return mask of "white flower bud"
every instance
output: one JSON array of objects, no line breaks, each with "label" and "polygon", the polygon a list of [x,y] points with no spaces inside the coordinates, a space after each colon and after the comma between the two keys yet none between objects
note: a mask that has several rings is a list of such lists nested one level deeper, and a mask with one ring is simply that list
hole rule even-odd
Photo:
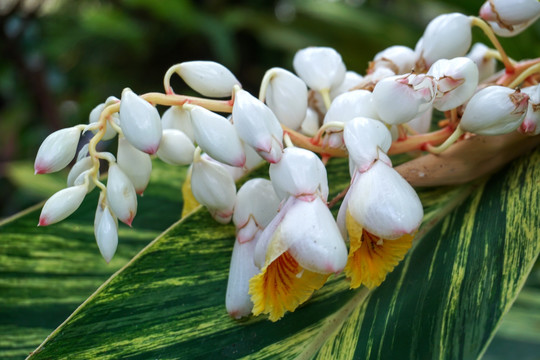
[{"label": "white flower bud", "polygon": [[142,195],[148,184],[150,179],[152,168],[152,162],[150,156],[146,153],[139,150],[134,147],[130,143],[125,137],[121,136],[118,140],[117,163],[121,170],[130,180],[137,194]]},{"label": "white flower bud", "polygon": [[502,86],[493,85],[485,88],[476,93],[470,100],[465,109],[459,125],[463,130],[481,135],[502,135],[516,130],[521,124],[527,110],[529,96],[524,93]]},{"label": "white flower bud", "polygon": [[271,163],[275,163],[280,160],[283,147],[282,141],[283,137],[283,131],[279,122],[274,114],[266,105],[246,91],[237,89],[235,93],[235,97],[232,114],[234,125],[239,136],[243,141],[254,148],[261,157]]},{"label": "white flower bud", "polygon": [[289,195],[296,196],[316,196],[317,192],[325,201],[328,194],[328,186],[326,169],[319,158],[311,151],[301,148],[292,147],[284,150],[283,156],[280,162],[275,164],[271,164],[269,170],[270,178],[275,189],[280,198],[284,198]]},{"label": "white flower bud", "polygon": [[428,110],[422,113],[407,123],[407,125],[413,129],[415,131],[421,134],[427,133],[430,129],[432,120],[433,109],[432,105]]},{"label": "white flower bud", "polygon": [[469,58],[477,65],[479,74],[479,81],[482,81],[488,78],[494,74],[496,70],[496,62],[495,58],[491,57],[487,57],[486,55],[489,50],[487,46],[481,43],[475,43],[472,47],[470,51],[466,56]]},{"label": "white flower bud", "polygon": [[522,24],[516,25],[512,25],[512,28],[510,29],[506,27],[502,27],[499,23],[490,21],[488,23],[491,27],[496,35],[503,37],[511,37],[515,36],[519,34],[525,30],[532,24],[536,21],[537,17],[527,22]]},{"label": "white flower bud", "polygon": [[111,163],[109,167],[107,186],[107,196],[108,202],[112,210],[119,220],[130,226],[137,212],[137,202],[136,193],[132,183],[124,172],[120,168],[117,164]]},{"label": "white flower bud", "polygon": [[408,47],[399,45],[394,45],[376,54],[373,63],[369,66],[374,69],[381,67],[386,67],[392,70],[397,75],[411,72],[415,65],[416,57],[415,51]]},{"label": "white flower bud", "polygon": [[359,85],[363,81],[363,76],[353,71],[346,71],[344,79],[338,86],[331,88],[330,95],[331,99],[333,99],[340,95],[349,91],[353,88]]},{"label": "white flower bud", "polygon": [[510,31],[514,30],[514,26],[525,24],[528,24],[536,19],[540,16],[540,2],[537,0],[492,0],[484,2],[480,10],[480,17],[489,22],[496,22],[501,28],[505,28]]},{"label": "white flower bud", "polygon": [[254,265],[253,257],[257,241],[250,241],[242,243],[235,241],[230,264],[228,281],[226,293],[226,308],[229,315],[234,318],[238,319],[251,313],[253,306],[249,292],[249,280],[260,271],[258,267]]},{"label": "white flower bud", "polygon": [[368,171],[357,175],[351,187],[347,206],[351,216],[369,232],[385,239],[395,239],[407,234],[413,233],[420,225],[423,215],[422,205],[413,188],[392,168],[381,161],[377,161]]},{"label": "white flower bud", "polygon": [[236,197],[236,186],[230,173],[220,165],[198,156],[196,154],[192,169],[191,182],[192,192],[196,200],[207,208],[215,220],[221,223],[228,223],[232,218]]},{"label": "white flower bud", "polygon": [[50,173],[58,171],[66,167],[72,160],[75,156],[77,149],[77,145],[79,141],[81,130],[80,126],[74,126],[56,131],[49,135],[42,143],[37,153],[34,165],[35,173],[38,174]]},{"label": "white flower bud", "polygon": [[299,76],[311,89],[319,91],[324,90],[329,90],[333,87],[337,87],[342,83],[345,76],[346,68],[342,60],[341,55],[332,48],[324,47],[308,47],[297,52],[294,57],[293,64],[295,71]]},{"label": "white flower bud", "polygon": [[519,132],[528,135],[536,135],[540,134],[540,88],[539,84],[534,86],[528,87],[522,89],[522,92],[528,95],[529,97],[527,112],[523,121],[521,125],[518,129]]},{"label": "white flower bud", "polygon": [[411,120],[423,112],[429,109],[435,97],[435,92],[436,86],[432,78],[424,75],[407,74],[409,75],[399,75],[385,78],[378,82],[374,89],[372,99],[380,119],[388,124],[395,125],[407,122]]},{"label": "white flower bud", "polygon": [[345,124],[344,133],[344,139],[350,157],[354,162],[359,172],[366,172],[379,157],[379,149],[386,153],[392,144],[392,137],[387,127],[381,122],[374,119],[363,117],[357,117]]},{"label": "white flower bud", "polygon": [[[101,103],[92,110],[89,115],[89,122],[90,124],[99,122],[100,116],[106,105],[105,103]],[[116,130],[106,122],[106,129],[105,133],[101,139],[105,141],[114,138],[117,134]],[[119,124],[119,116],[117,112],[111,115],[115,123]],[[93,134],[97,132],[97,130],[93,130]]]},{"label": "white flower bud", "polygon": [[294,130],[298,130],[304,118],[308,103],[308,90],[306,84],[298,77],[292,73],[282,68],[273,68],[267,71],[272,73],[272,77],[268,84],[266,91],[266,102],[269,108],[273,111],[279,122]]},{"label": "white flower bud", "polygon": [[319,119],[318,115],[313,109],[308,107],[306,110],[306,113],[300,129],[301,133],[307,136],[314,137],[318,131],[320,127],[319,123]]},{"label": "white flower bud", "polygon": [[436,97],[433,103],[434,108],[441,111],[447,111],[463,104],[473,95],[478,85],[478,68],[472,60],[466,57],[457,57],[450,60],[442,59],[435,62],[428,71],[427,75],[432,76],[435,80],[437,84],[437,90]]},{"label": "white flower bud", "polygon": [[159,146],[162,133],[161,122],[160,116],[156,108],[149,103],[138,96],[132,91],[128,89],[123,89],[120,107],[120,124],[124,136],[134,147],[148,154],[155,154]]},{"label": "white flower bud", "polygon": [[205,96],[221,98],[231,96],[234,85],[240,85],[240,83],[232,73],[232,72],[222,65],[212,61],[189,61],[180,64],[177,72],[186,83],[186,84],[199,93]]},{"label": "white flower bud", "polygon": [[39,220],[38,226],[45,226],[56,223],[65,219],[79,208],[87,192],[87,186],[81,185],[66,188],[59,191],[54,194],[47,200],[42,209]]},{"label": "white flower bud", "polygon": [[93,165],[93,160],[89,157],[84,157],[76,162],[71,169],[68,175],[67,179],[67,183],[68,187],[70,187],[74,185],[75,181],[80,175],[88,170],[92,169]]},{"label": "white flower bud", "polygon": [[226,118],[199,106],[190,106],[189,108],[194,130],[194,135],[197,143],[201,148],[213,158],[221,162],[232,166],[243,167],[246,161],[246,157],[240,140],[234,126]]},{"label": "white flower bud", "polygon": [[416,48],[417,55],[425,64],[428,69],[435,61],[441,59],[452,59],[452,58],[465,55],[471,44],[472,37],[471,30],[471,20],[465,15],[458,13],[451,13],[438,16],[431,21],[426,28],[420,43]]},{"label": "white flower bud", "polygon": [[189,165],[192,161],[195,148],[191,140],[182,131],[174,129],[164,129],[160,145],[156,155],[163,161],[172,165]]},{"label": "white flower bud", "polygon": [[237,240],[241,243],[252,240],[255,236],[257,232],[263,230],[276,214],[280,203],[280,200],[275,192],[271,182],[265,179],[257,178],[248,181],[241,187],[236,196],[236,203],[233,217],[233,221],[237,229]]},{"label": "white flower bud", "polygon": [[[118,243],[118,226],[115,218],[108,207],[106,207],[99,212],[99,219],[96,218],[95,222],[96,226],[95,231],[96,241],[101,254],[107,263],[109,263],[116,251]],[[102,207],[99,204],[98,207]],[[95,216],[98,216],[97,212]]]},{"label": "white flower bud", "polygon": [[195,140],[194,135],[194,131],[189,111],[179,106],[172,106],[164,112],[162,116],[162,129],[174,129],[182,131],[193,143]]}]

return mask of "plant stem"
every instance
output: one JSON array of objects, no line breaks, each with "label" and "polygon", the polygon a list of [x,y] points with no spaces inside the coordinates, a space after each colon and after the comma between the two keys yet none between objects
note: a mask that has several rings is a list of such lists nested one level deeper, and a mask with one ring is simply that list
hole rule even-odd
[{"label": "plant stem", "polygon": [[444,128],[430,133],[414,135],[409,136],[404,140],[398,140],[393,142],[388,152],[388,155],[393,155],[415,150],[425,150],[427,145],[437,145],[443,143],[452,133],[452,128],[448,126]]},{"label": "plant stem", "polygon": [[522,83],[530,76],[537,73],[540,73],[540,62],[529,67],[516,77],[508,86],[510,88],[514,88],[521,84]]},{"label": "plant stem", "polygon": [[208,99],[197,97],[173,94],[165,94],[154,92],[141,95],[142,98],[151,103],[167,106],[179,106],[187,103],[201,106],[209,110],[218,112],[231,113],[232,111],[233,100],[222,100]]},{"label": "plant stem", "polygon": [[480,28],[486,35],[495,47],[499,53],[502,61],[505,67],[506,73],[514,73],[515,69],[513,61],[509,59],[507,55],[495,34],[490,26],[482,19],[471,15],[471,26],[476,26]]}]

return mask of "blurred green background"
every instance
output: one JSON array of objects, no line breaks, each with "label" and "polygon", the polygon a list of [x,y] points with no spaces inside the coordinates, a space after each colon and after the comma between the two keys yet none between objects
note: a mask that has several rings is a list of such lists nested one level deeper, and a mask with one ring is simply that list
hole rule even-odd
[{"label": "blurred green background", "polygon": [[[215,60],[229,67],[247,90],[255,92],[266,69],[276,66],[292,69],[292,57],[298,49],[311,45],[333,46],[342,54],[348,68],[363,73],[369,60],[379,51],[391,45],[399,44],[413,47],[429,20],[440,13],[457,11],[467,14],[477,14],[481,1],[317,0],[241,1],[207,0],[200,1],[174,0],[149,1],[143,0],[0,0],[0,218],[6,217],[50,195],[48,184],[59,181],[57,177],[35,176],[28,170],[40,144],[47,135],[57,129],[87,122],[89,111],[111,94],[119,96],[123,87],[131,87],[135,92],[162,91],[162,76],[170,65],[187,60]],[[511,56],[518,59],[540,56],[540,47],[530,45],[539,43],[540,26],[536,25],[517,37],[503,42]],[[171,82],[177,92],[190,93],[177,77]],[[486,37],[475,28],[475,40],[486,41]]]}]

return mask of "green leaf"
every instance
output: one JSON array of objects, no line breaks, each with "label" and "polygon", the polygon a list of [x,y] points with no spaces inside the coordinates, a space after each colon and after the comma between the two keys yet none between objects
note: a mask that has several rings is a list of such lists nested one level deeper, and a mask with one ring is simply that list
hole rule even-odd
[{"label": "green leaf", "polygon": [[[106,264],[99,252],[93,234],[93,221],[98,195],[97,190],[89,194],[79,210],[61,223],[47,227],[37,227],[41,204],[0,223],[0,359],[20,359],[29,353],[111,275],[127,262],[162,231],[180,218],[182,204],[180,190],[186,168],[175,168],[155,160],[150,184],[143,197],[139,199],[139,212],[131,229],[121,225],[118,251],[110,264]],[[49,191],[47,195],[59,189],[55,188],[56,182],[50,181],[47,175],[35,176],[31,174],[32,179],[39,178]],[[17,165],[15,171],[21,174],[32,173],[32,163],[26,167]]]},{"label": "green leaf", "polygon": [[[31,359],[68,358],[229,358],[367,358],[477,358],[483,353],[503,316],[509,310],[539,253],[538,180],[540,173],[540,151],[536,151],[490,179],[474,185],[419,191],[426,209],[426,220],[413,250],[380,287],[372,291],[365,289],[350,291],[343,275],[333,278],[303,306],[274,324],[261,317],[238,321],[228,318],[224,305],[229,259],[234,239],[234,227],[216,224],[204,211],[198,211],[174,225],[140,253],[121,271],[103,286],[57,330],[49,338],[33,355]],[[333,161],[328,169],[334,194],[346,186],[348,179],[346,161]]]}]

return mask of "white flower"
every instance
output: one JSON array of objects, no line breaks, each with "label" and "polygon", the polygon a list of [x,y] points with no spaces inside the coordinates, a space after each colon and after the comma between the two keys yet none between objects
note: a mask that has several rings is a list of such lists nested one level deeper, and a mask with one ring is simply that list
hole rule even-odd
[{"label": "white flower", "polygon": [[525,24],[529,24],[540,16],[540,3],[536,0],[492,0],[484,2],[480,10],[480,17],[489,22],[496,22],[497,25],[510,31],[514,30],[514,27]]},{"label": "white flower", "polygon": [[120,124],[124,136],[134,147],[148,154],[155,154],[159,146],[161,138],[162,132],[160,115],[155,107],[135,94],[131,89],[123,89],[120,107]]},{"label": "white flower", "polygon": [[442,59],[435,62],[428,71],[427,75],[432,76],[435,80],[437,84],[437,90],[436,97],[433,103],[434,108],[441,111],[447,111],[463,104],[473,95],[478,85],[478,68],[472,60],[466,57],[457,57],[450,60]]},{"label": "white flower", "polygon": [[188,105],[190,112],[196,141],[203,151],[207,153],[213,158],[221,162],[232,166],[243,167],[246,161],[246,157],[239,137],[234,126],[226,118],[199,106]]},{"label": "white flower", "polygon": [[137,194],[141,195],[147,187],[150,179],[152,168],[152,162],[150,157],[148,154],[137,149],[130,144],[125,137],[121,136],[118,140],[117,163],[120,168],[129,179],[133,185]]},{"label": "white flower", "polygon": [[232,72],[222,65],[212,61],[191,61],[180,63],[177,72],[188,85],[193,89],[204,96],[221,98],[231,96],[234,85],[240,85],[240,83],[232,73]]},{"label": "white flower", "polygon": [[102,208],[100,203],[96,212],[95,227],[95,235],[97,244],[101,254],[107,263],[109,263],[116,251],[118,243],[118,225],[114,216],[108,206]]},{"label": "white flower", "polygon": [[330,95],[331,99],[335,99],[338,96],[349,91],[353,88],[359,85],[363,81],[363,76],[353,71],[346,71],[345,76],[342,82],[337,86],[331,87]]},{"label": "white flower", "polygon": [[466,56],[469,58],[477,65],[479,74],[479,81],[482,81],[488,78],[494,74],[496,70],[496,62],[495,58],[486,56],[486,55],[489,50],[487,46],[481,43],[475,43],[471,48],[469,52]]},{"label": "white flower", "polygon": [[339,86],[342,82],[345,76],[346,68],[342,60],[341,55],[332,48],[324,47],[308,47],[297,52],[294,57],[293,64],[295,71],[299,76],[311,89],[319,91],[324,90],[328,91],[333,87]]},{"label": "white flower", "polygon": [[192,161],[195,148],[189,137],[180,130],[172,129],[164,129],[160,145],[156,155],[163,161],[172,165],[189,165]]},{"label": "white flower", "polygon": [[67,183],[68,187],[70,187],[74,185],[75,181],[80,175],[89,170],[93,168],[93,162],[91,158],[89,157],[83,157],[83,158],[79,160],[74,164],[69,173],[67,179]]},{"label": "white flower", "polygon": [[72,160],[75,156],[80,136],[81,130],[80,125],[56,131],[49,135],[42,143],[37,153],[34,165],[35,173],[38,174],[50,173],[58,171],[66,167]]},{"label": "white flower", "polygon": [[269,108],[273,111],[279,122],[294,130],[298,130],[304,118],[308,103],[308,90],[306,84],[298,77],[292,73],[282,68],[272,68],[266,72],[272,74],[266,90],[266,102]]},{"label": "white flower", "polygon": [[[104,109],[107,105],[116,101],[121,101],[114,97],[111,96],[106,103],[102,103],[98,105],[90,112],[89,117],[89,122],[90,124],[98,122],[101,114]],[[101,139],[105,141],[114,138],[117,134],[116,130],[111,126],[109,125],[108,120],[105,125],[106,129],[105,133]],[[116,124],[119,124],[119,117],[118,113],[111,114],[112,121],[115,121]],[[96,133],[95,129],[93,132]]]},{"label": "white flower", "polygon": [[427,26],[424,33],[415,50],[420,60],[424,62],[427,69],[436,61],[440,59],[452,59],[452,58],[465,55],[471,44],[472,37],[471,32],[471,20],[465,15],[458,13],[451,13],[437,16]]},{"label": "white flower", "polygon": [[195,140],[193,127],[189,111],[180,106],[171,106],[163,113],[162,118],[162,129],[174,129],[179,130],[189,137],[192,142],[196,141]]},{"label": "white flower", "polygon": [[502,86],[493,85],[485,88],[476,93],[470,100],[465,109],[459,126],[462,130],[482,135],[499,135],[508,133],[517,129],[521,124],[525,116],[527,110],[529,97],[527,94]]},{"label": "white flower", "polygon": [[376,54],[373,63],[369,66],[374,69],[381,67],[386,67],[392,70],[396,75],[410,72],[415,67],[416,55],[415,51],[408,47],[399,45],[394,45]]},{"label": "white flower", "polygon": [[56,223],[66,218],[78,209],[82,202],[87,192],[87,186],[83,185],[79,185],[73,186],[61,190],[52,195],[46,202],[43,207],[40,216],[38,226],[45,226]]},{"label": "white flower", "polygon": [[235,93],[235,98],[232,113],[232,117],[236,131],[241,139],[256,150],[259,155],[270,163],[275,163],[280,161],[283,148],[283,131],[279,122],[274,114],[266,105],[246,91],[236,88]]},{"label": "white flower", "polygon": [[305,117],[302,123],[301,128],[300,130],[302,134],[312,137],[315,136],[320,127],[318,114],[312,108],[308,107],[306,111]]},{"label": "white flower", "polygon": [[110,206],[115,215],[123,222],[130,227],[137,211],[137,202],[136,193],[132,183],[127,176],[116,163],[110,163],[108,174],[107,187],[107,199]]},{"label": "white flower", "polygon": [[430,108],[435,97],[435,92],[436,86],[432,78],[424,75],[407,74],[405,75],[398,75],[385,78],[378,82],[374,89],[372,99],[380,119],[388,124],[395,125],[407,122]]}]

